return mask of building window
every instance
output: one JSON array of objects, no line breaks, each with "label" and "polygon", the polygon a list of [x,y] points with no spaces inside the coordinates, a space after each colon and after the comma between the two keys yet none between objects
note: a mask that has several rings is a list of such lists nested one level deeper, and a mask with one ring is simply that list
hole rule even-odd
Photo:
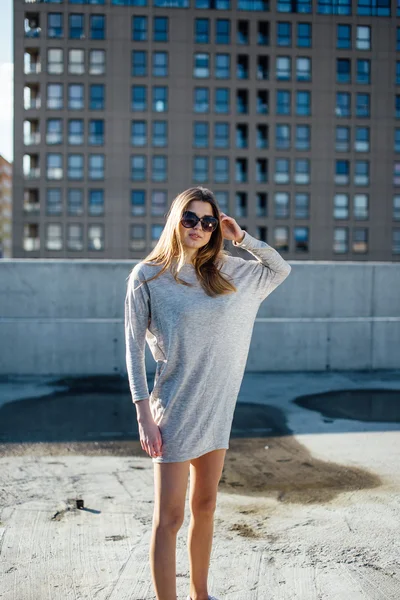
[{"label": "building window", "polygon": [[167,192],[163,190],[152,190],[151,209],[151,214],[154,216],[165,216],[167,208]]},{"label": "building window", "polygon": [[348,227],[334,227],[334,233],[333,252],[338,254],[347,253],[348,251]]},{"label": "building window", "polygon": [[351,49],[352,46],[351,41],[351,25],[345,24],[337,24],[337,28],[336,49]]},{"label": "building window", "polygon": [[97,215],[95,216],[104,215],[104,189],[90,189],[88,197],[88,214],[91,216]]},{"label": "building window", "polygon": [[[209,112],[209,88],[194,88],[194,98],[193,100],[194,104],[193,108],[194,112],[201,113],[205,113]],[[218,88],[216,91],[216,99],[218,94]]]},{"label": "building window", "polygon": [[83,214],[83,190],[76,188],[69,188],[67,195],[67,210],[69,216],[78,216]]},{"label": "building window", "polygon": [[264,183],[268,182],[268,160],[265,158],[257,158],[256,161],[256,182],[259,183]]},{"label": "building window", "polygon": [[225,212],[229,210],[229,193],[225,191],[217,190],[214,193],[216,199],[221,210]]},{"label": "building window", "polygon": [[92,224],[88,226],[88,251],[99,251],[104,250],[104,226],[101,224]]},{"label": "building window", "polygon": [[[367,26],[359,25],[356,31],[356,49],[363,50],[371,50],[371,27]],[[363,1],[369,1],[365,0]]]},{"label": "building window", "polygon": [[68,122],[68,144],[73,145],[82,145],[84,142],[84,121],[81,119],[70,119]]},{"label": "building window", "polygon": [[90,50],[89,55],[89,74],[94,75],[100,75],[105,74],[105,50]]},{"label": "building window", "polygon": [[73,110],[80,110],[84,108],[84,88],[83,84],[68,84],[68,109]]},{"label": "building window", "polygon": [[392,230],[392,253],[395,254],[400,254],[400,228],[397,228]]},{"label": "building window", "polygon": [[368,229],[364,228],[353,228],[353,244],[352,251],[355,253],[364,253],[364,254],[368,252]]},{"label": "building window", "polygon": [[393,185],[396,186],[400,186],[400,162],[395,162],[393,166]]},{"label": "building window", "polygon": [[161,121],[155,120],[152,124],[152,147],[166,147],[168,144],[168,130],[167,121]]},{"label": "building window", "polygon": [[281,46],[292,47],[292,37],[291,22],[277,22],[277,46]]},{"label": "building window", "polygon": [[396,95],[395,98],[395,117],[396,119],[400,118],[400,95]]},{"label": "building window", "polygon": [[335,111],[337,117],[351,117],[351,97],[350,93],[346,92],[336,92],[336,107]]},{"label": "building window", "polygon": [[309,207],[310,209],[309,193],[295,193],[295,219],[309,219]]},{"label": "building window", "polygon": [[291,91],[287,90],[276,90],[276,115],[291,115]]},{"label": "building window", "polygon": [[398,221],[400,221],[400,195],[397,195],[393,197],[393,204],[392,219]]},{"label": "building window", "polygon": [[312,43],[312,27],[311,23],[297,23],[297,47],[311,47]]},{"label": "building window", "polygon": [[208,18],[195,18],[195,43],[206,44],[204,43],[209,43],[210,39],[210,22]]},{"label": "building window", "polygon": [[[268,92],[267,90],[257,90],[256,105],[256,110],[257,114],[268,114],[269,109]],[[247,109],[245,112],[247,113]]]},{"label": "building window", "polygon": [[131,158],[131,181],[146,181],[146,155],[132,155]]},{"label": "building window", "polygon": [[310,141],[311,133],[311,129],[309,125],[296,125],[295,149],[301,151],[310,150],[311,145]]},{"label": "building window", "polygon": [[46,215],[62,215],[62,196],[60,188],[48,188],[46,191]]},{"label": "building window", "polygon": [[295,170],[294,179],[295,183],[302,184],[308,184],[310,181],[310,159],[295,159]]},{"label": "building window", "polygon": [[154,181],[167,181],[167,157],[163,156],[156,154],[158,155],[152,156],[151,167],[152,165],[151,180]]},{"label": "building window", "polygon": [[246,55],[238,55],[237,57],[236,74],[237,79],[248,79],[249,77],[249,57]]},{"label": "building window", "polygon": [[335,178],[334,182],[338,185],[348,185],[349,181],[350,163],[348,160],[336,160]]},{"label": "building window", "polygon": [[46,226],[46,234],[45,249],[51,251],[62,250],[62,229],[61,224],[55,223],[47,223]]},{"label": "building window", "polygon": [[216,19],[215,44],[230,44],[230,34],[231,36],[230,27],[230,21],[227,19]]},{"label": "building window", "polygon": [[370,116],[370,94],[366,94],[356,93],[356,117],[369,118]]},{"label": "building window", "polygon": [[63,13],[48,13],[47,17],[47,37],[52,39],[57,38],[63,38]]},{"label": "building window", "polygon": [[140,50],[132,50],[132,55],[131,75],[133,76],[142,77],[147,76],[147,52]]},{"label": "building window", "polygon": [[67,158],[67,176],[69,180],[83,180],[84,172],[84,158],[82,154],[69,154]]},{"label": "building window", "polygon": [[294,13],[312,13],[312,5],[311,0],[277,0],[277,12]]},{"label": "building window", "polygon": [[163,51],[158,52],[153,52],[152,59],[153,59],[152,68],[152,75],[155,77],[168,77],[168,53]]},{"label": "building window", "polygon": [[100,154],[90,154],[89,156],[88,175],[90,180],[104,180],[104,155]]},{"label": "building window", "polygon": [[294,227],[294,239],[295,249],[294,247],[295,252],[309,252],[309,227]]},{"label": "building window", "polygon": [[69,14],[69,39],[82,39],[85,37],[84,32],[84,14]]},{"label": "building window", "polygon": [[64,72],[63,57],[63,50],[56,48],[49,48],[47,51],[47,72],[50,74],[61,74]]},{"label": "building window", "polygon": [[269,147],[268,134],[268,125],[262,124],[258,124],[256,127],[256,148],[259,149],[266,149]]},{"label": "building window", "polygon": [[400,27],[397,27],[396,30],[396,51],[400,51]]},{"label": "building window", "polygon": [[46,107],[49,109],[63,109],[63,84],[59,83],[55,83],[53,84],[47,84],[47,100]]},{"label": "building window", "polygon": [[318,0],[317,5],[317,14],[334,15],[351,15],[351,0]]},{"label": "building window", "polygon": [[277,219],[285,218],[289,218],[290,214],[289,192],[276,192],[274,195],[274,218]]},{"label": "building window", "polygon": [[334,206],[333,215],[334,219],[338,219],[347,220],[349,217],[349,198],[347,194],[336,194],[334,197]]},{"label": "building window", "polygon": [[336,60],[336,83],[350,83],[351,79],[351,63],[350,59],[344,59],[340,58]]},{"label": "building window", "polygon": [[265,192],[257,192],[256,195],[256,217],[267,217],[268,215],[268,194]]},{"label": "building window", "polygon": [[214,148],[229,148],[230,142],[230,124],[226,122],[215,122],[214,125]]},{"label": "building window", "polygon": [[90,15],[90,39],[98,39],[102,40],[105,39],[105,15]]},{"label": "building window", "polygon": [[[230,92],[229,88],[216,88],[215,93],[215,106],[214,111],[218,114],[226,114],[230,112]],[[207,106],[208,111],[208,89],[207,91],[207,100],[203,106]],[[201,112],[206,112],[205,110]]]},{"label": "building window", "polygon": [[132,41],[147,41],[148,37],[148,16],[132,16]]},{"label": "building window", "polygon": [[354,184],[357,185],[365,186],[369,185],[369,162],[365,161],[355,160],[354,179]]},{"label": "building window", "polygon": [[70,49],[68,53],[68,74],[83,74],[85,70],[84,61],[84,49]]},{"label": "building window", "polygon": [[83,226],[79,223],[68,223],[67,228],[67,250],[83,250]]},{"label": "building window", "polygon": [[301,116],[311,116],[311,92],[307,91],[296,91],[296,115]]},{"label": "building window", "polygon": [[246,217],[247,215],[247,193],[245,192],[238,191],[235,195],[235,215],[238,217]]},{"label": "building window", "polygon": [[275,170],[274,181],[279,184],[288,183],[290,180],[290,159],[286,158],[275,158]]},{"label": "building window", "polygon": [[47,179],[52,180],[59,180],[63,178],[63,158],[61,153],[48,153],[46,157],[46,175]]},{"label": "building window", "polygon": [[236,41],[238,45],[248,45],[249,43],[249,21],[247,20],[238,20],[237,23]]},{"label": "building window", "polygon": [[216,53],[215,58],[215,78],[220,79],[228,79],[231,77],[230,72],[230,66],[231,58],[229,54]]},{"label": "building window", "polygon": [[235,162],[235,181],[238,183],[244,183],[248,181],[248,165],[247,158],[237,158]]},{"label": "building window", "polygon": [[275,130],[276,134],[275,141],[275,148],[279,150],[285,150],[290,149],[291,141],[290,125],[284,124],[277,124]]},{"label": "building window", "polygon": [[308,57],[296,57],[296,77],[297,81],[311,81],[311,59]]},{"label": "building window", "polygon": [[131,190],[131,216],[144,216],[146,211],[146,201],[145,203],[146,194],[145,190]]},{"label": "building window", "polygon": [[104,120],[91,119],[89,122],[89,145],[94,145],[98,146],[104,145]]},{"label": "building window", "polygon": [[160,42],[169,42],[168,35],[168,17],[154,17],[153,22],[153,41]]},{"label": "building window", "polygon": [[193,156],[193,176],[192,178],[194,182],[201,183],[209,181],[209,160],[208,156]]},{"label": "building window", "polygon": [[400,129],[398,128],[397,127],[394,131],[394,152],[396,153],[400,153]]},{"label": "building window", "polygon": [[133,85],[131,89],[131,109],[134,111],[145,111],[147,104],[147,91],[145,86],[137,86]]},{"label": "building window", "polygon": [[369,127],[361,127],[357,126],[355,129],[355,137],[354,150],[357,152],[369,152],[370,148],[370,132]]},{"label": "building window", "polygon": [[354,213],[354,220],[365,220],[369,218],[369,203],[367,194],[356,194],[354,197],[354,204],[353,209]]},{"label": "building window", "polygon": [[130,250],[135,251],[144,250],[146,246],[146,226],[141,224],[134,224],[130,226]]},{"label": "building window", "polygon": [[396,68],[395,81],[396,85],[399,85],[400,83],[400,61],[396,61]]},{"label": "building window", "polygon": [[193,76],[197,78],[208,78],[210,75],[210,57],[209,53],[195,53],[194,58],[194,69]]},{"label": "building window", "polygon": [[377,0],[358,0],[357,7],[357,15],[368,16],[380,16],[387,17],[391,15],[390,6],[390,0],[380,0],[378,3]]},{"label": "building window", "polygon": [[[371,60],[357,59],[357,70],[356,83],[361,84],[371,84]],[[400,76],[400,69],[399,74]],[[400,67],[400,62],[399,65]]]},{"label": "building window", "polygon": [[193,124],[193,148],[209,148],[209,122],[196,122],[196,120]]},{"label": "building window", "polygon": [[276,59],[276,80],[291,80],[291,58],[286,56],[278,56]]},{"label": "building window", "polygon": [[153,96],[152,99],[152,110],[155,112],[166,112],[168,109],[168,88],[164,86],[153,86],[152,91]]},{"label": "building window", "polygon": [[63,123],[62,119],[47,119],[46,126],[46,144],[53,145],[62,143],[63,139]]},{"label": "building window", "polygon": [[90,110],[104,110],[105,106],[105,88],[104,84],[91,84],[89,90],[90,94],[89,105]]},{"label": "building window", "polygon": [[224,156],[214,156],[214,183],[227,183],[229,180],[229,158]]},{"label": "building window", "polygon": [[265,21],[258,21],[257,28],[257,45],[264,46],[269,46],[269,22]]},{"label": "building window", "polygon": [[348,152],[350,149],[350,127],[346,126],[336,126],[336,139],[335,150],[339,152]]}]

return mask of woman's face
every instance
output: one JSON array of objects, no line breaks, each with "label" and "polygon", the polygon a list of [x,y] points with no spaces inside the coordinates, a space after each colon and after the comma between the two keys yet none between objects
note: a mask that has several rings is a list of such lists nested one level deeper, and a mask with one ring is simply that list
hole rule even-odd
[{"label": "woman's face", "polygon": [[[194,228],[185,228],[180,222],[179,227],[180,235],[182,243],[188,251],[193,250],[193,252],[188,252],[192,257],[197,250],[207,244],[214,232],[209,232],[203,231],[200,220]],[[204,216],[214,216],[211,203],[194,200],[189,203],[186,210],[193,212],[200,218]]]}]

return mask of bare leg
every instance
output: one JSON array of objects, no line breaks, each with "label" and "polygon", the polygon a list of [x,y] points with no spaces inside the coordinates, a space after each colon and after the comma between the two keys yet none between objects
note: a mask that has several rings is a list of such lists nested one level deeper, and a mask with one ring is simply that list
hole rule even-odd
[{"label": "bare leg", "polygon": [[188,535],[188,546],[190,566],[190,594],[191,600],[208,600],[208,588],[207,583],[209,566],[211,554],[214,524],[214,514],[216,506],[218,484],[222,473],[226,449],[219,449],[210,452],[198,458],[191,461],[190,470],[190,501],[191,517]]},{"label": "bare leg", "polygon": [[184,519],[184,512],[189,470],[189,461],[184,462],[164,463],[154,463],[154,481],[155,497],[152,535],[149,555],[153,581],[157,600],[176,600],[176,537]]}]

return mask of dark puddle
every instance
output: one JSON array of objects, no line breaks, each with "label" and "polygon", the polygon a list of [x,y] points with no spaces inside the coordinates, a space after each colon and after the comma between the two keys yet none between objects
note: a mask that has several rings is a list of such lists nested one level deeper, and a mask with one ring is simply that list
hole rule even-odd
[{"label": "dark puddle", "polygon": [[326,392],[321,394],[305,395],[297,397],[294,403],[303,408],[319,412],[323,416],[332,419],[336,419],[340,418],[368,422],[383,422],[400,423],[400,390],[380,389],[354,389],[350,390],[339,390]]},{"label": "dark puddle", "polygon": [[[142,456],[149,461],[148,468],[153,468],[151,460],[140,446],[135,410],[132,404],[126,378],[119,377],[92,377],[79,379],[62,379],[54,382],[56,386],[65,385],[68,389],[45,396],[25,399],[3,405],[0,409],[0,455],[43,455],[52,456],[69,454],[129,456]],[[343,492],[376,487],[383,484],[378,476],[363,469],[315,459],[304,446],[295,439],[287,425],[285,413],[277,407],[246,403],[237,403],[235,412],[229,449],[227,453],[219,489],[231,494],[273,497],[283,503],[298,503],[305,504],[329,502]],[[321,407],[318,403],[309,405],[310,400],[317,401],[319,397],[307,396],[294,401],[300,405],[307,400],[307,408]],[[326,412],[328,417],[338,413]]]}]

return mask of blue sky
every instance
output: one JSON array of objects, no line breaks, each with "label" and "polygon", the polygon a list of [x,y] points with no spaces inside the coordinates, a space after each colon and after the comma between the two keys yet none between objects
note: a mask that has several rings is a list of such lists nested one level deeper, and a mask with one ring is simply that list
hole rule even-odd
[{"label": "blue sky", "polygon": [[[13,117],[13,60],[12,37],[13,24],[12,15],[12,0],[0,0],[0,13],[2,18],[0,20],[0,154],[10,161],[13,161],[13,129],[12,125]],[[23,27],[23,22],[20,26]]]}]

